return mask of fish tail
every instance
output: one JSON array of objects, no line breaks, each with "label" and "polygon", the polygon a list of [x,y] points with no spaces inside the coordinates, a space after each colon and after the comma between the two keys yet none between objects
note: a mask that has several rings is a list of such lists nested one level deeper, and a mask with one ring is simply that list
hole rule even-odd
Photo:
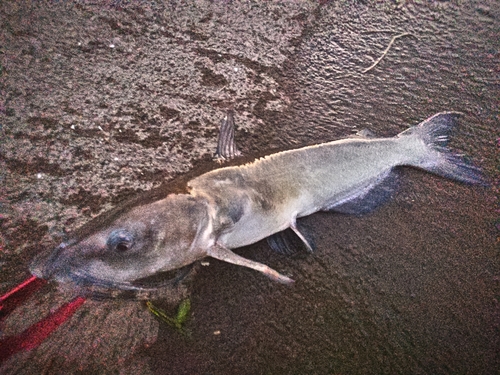
[{"label": "fish tail", "polygon": [[447,146],[450,131],[456,126],[460,113],[454,112],[441,112],[425,120],[419,124],[399,134],[398,137],[419,142],[412,142],[413,145],[417,144],[421,146],[423,141],[425,148],[422,152],[417,152],[418,156],[411,165],[442,176],[448,178],[471,184],[475,184],[488,185],[481,170],[473,165],[462,155],[453,153]]}]

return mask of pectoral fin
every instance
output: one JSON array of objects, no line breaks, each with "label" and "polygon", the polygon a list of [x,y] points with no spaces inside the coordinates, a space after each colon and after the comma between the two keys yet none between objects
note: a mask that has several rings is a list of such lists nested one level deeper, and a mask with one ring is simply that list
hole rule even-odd
[{"label": "pectoral fin", "polygon": [[295,281],[283,275],[265,265],[242,257],[234,253],[230,250],[218,244],[216,244],[208,249],[208,255],[219,260],[238,265],[250,268],[261,272],[273,280],[281,283],[288,284],[292,283]]}]

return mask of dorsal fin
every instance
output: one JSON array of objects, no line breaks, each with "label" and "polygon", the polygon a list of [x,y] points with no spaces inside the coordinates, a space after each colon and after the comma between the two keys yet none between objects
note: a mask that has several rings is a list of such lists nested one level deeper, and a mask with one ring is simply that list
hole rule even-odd
[{"label": "dorsal fin", "polygon": [[241,155],[241,152],[237,149],[234,137],[235,130],[234,111],[232,110],[228,110],[227,114],[224,118],[221,123],[220,129],[218,137],[218,142],[216,152],[214,158],[215,160],[222,161],[232,159],[237,156]]}]

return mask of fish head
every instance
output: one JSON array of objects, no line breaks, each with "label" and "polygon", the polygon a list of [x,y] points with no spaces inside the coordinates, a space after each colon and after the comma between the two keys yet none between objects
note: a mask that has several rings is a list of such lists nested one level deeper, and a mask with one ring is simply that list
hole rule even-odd
[{"label": "fish head", "polygon": [[207,235],[210,223],[206,204],[202,200],[183,194],[176,195],[172,194],[161,200],[127,210],[116,215],[107,223],[98,220],[82,230],[76,232],[74,237],[60,244],[47,258],[35,260],[31,268],[33,275],[46,279],[54,279],[60,283],[72,283],[82,287],[88,286],[127,290],[143,290],[139,287],[134,286],[133,282],[162,272],[180,268],[206,256],[209,239]]}]

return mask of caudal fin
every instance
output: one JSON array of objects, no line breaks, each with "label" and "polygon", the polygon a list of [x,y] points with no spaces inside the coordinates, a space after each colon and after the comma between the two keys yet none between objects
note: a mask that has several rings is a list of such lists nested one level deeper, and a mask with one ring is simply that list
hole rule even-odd
[{"label": "caudal fin", "polygon": [[480,169],[467,162],[463,155],[452,153],[447,146],[450,131],[456,126],[460,113],[454,112],[441,112],[425,120],[419,124],[399,134],[399,138],[407,136],[420,139],[425,143],[427,149],[423,157],[418,159],[418,162],[412,165],[442,176],[448,178],[471,184],[479,184],[486,185],[487,183]]}]

